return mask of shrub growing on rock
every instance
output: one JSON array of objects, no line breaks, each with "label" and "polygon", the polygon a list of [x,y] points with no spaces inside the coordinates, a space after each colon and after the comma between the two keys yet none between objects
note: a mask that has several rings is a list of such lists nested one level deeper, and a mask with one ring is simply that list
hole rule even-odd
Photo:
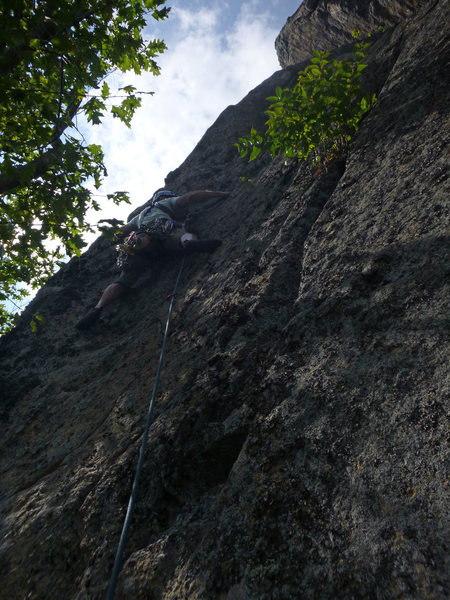
[{"label": "shrub growing on rock", "polygon": [[375,94],[364,95],[360,82],[360,76],[367,65],[362,62],[365,58],[365,51],[370,44],[355,43],[352,56],[341,60],[329,59],[330,52],[315,51],[310,64],[299,73],[297,82],[293,88],[276,88],[275,95],[268,98],[271,103],[266,113],[269,117],[265,132],[261,133],[252,128],[249,135],[238,139],[236,145],[242,158],[249,155],[249,162],[255,159],[263,152],[269,152],[273,158],[283,153],[286,159],[306,160],[311,154],[314,165],[322,165],[334,158],[342,156],[363,115],[368,111],[376,100]]}]

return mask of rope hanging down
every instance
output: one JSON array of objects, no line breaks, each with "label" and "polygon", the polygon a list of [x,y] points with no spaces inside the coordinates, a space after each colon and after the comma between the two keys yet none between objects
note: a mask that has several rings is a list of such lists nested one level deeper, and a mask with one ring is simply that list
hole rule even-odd
[{"label": "rope hanging down", "polygon": [[154,403],[158,389],[160,377],[168,335],[169,328],[174,301],[178,287],[185,260],[185,256],[183,255],[174,289],[171,298],[163,341],[153,390],[148,410],[146,424],[143,435],[140,450],[135,476],[124,522],[117,550],[114,564],[108,589],[107,600],[113,600],[118,577],[122,567],[122,562],[124,550],[128,535],[133,510],[137,495],[140,477],[142,470],[147,443],[149,430],[152,422],[152,414]]}]

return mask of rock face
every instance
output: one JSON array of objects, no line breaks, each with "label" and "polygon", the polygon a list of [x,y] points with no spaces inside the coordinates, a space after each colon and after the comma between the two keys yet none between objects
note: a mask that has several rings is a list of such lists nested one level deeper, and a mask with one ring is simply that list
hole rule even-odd
[{"label": "rock face", "polygon": [[428,0],[304,0],[293,16],[289,18],[276,40],[275,45],[280,64],[284,68],[311,57],[314,50],[332,51],[352,42],[352,30],[358,30],[363,34],[375,33],[380,29],[391,27],[412,16],[419,7],[429,4]]},{"label": "rock face", "polygon": [[[204,187],[233,189],[233,195],[194,217],[193,225],[203,237],[222,237],[224,244],[213,256],[190,256],[181,279],[143,473],[116,597],[121,599],[286,600],[305,598],[391,599],[448,597],[448,543],[446,450],[448,383],[447,323],[448,311],[448,46],[448,1],[438,0],[410,15],[411,2],[396,3],[408,18],[379,34],[371,49],[367,82],[380,98],[355,135],[345,160],[318,174],[307,165],[264,160],[247,164],[239,159],[232,143],[252,125],[262,126],[266,95],[295,81],[296,67],[281,70],[220,116],[182,166],[168,176],[166,184],[177,192]],[[168,308],[165,298],[173,288],[180,260],[170,256],[139,281],[132,293],[109,308],[98,324],[82,335],[72,325],[94,302],[111,277],[114,249],[101,238],[80,259],[72,259],[41,291],[15,330],[1,340],[2,388],[0,599],[104,599],[130,492]],[[33,335],[28,323],[37,311],[47,322]],[[350,3],[344,0],[326,4],[343,12]],[[239,177],[252,178],[251,185],[240,184]]]}]

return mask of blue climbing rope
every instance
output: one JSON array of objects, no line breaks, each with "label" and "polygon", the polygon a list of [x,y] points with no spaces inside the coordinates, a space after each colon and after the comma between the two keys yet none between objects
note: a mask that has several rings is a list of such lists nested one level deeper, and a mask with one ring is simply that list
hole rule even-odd
[{"label": "blue climbing rope", "polygon": [[169,327],[175,298],[184,265],[185,256],[183,255],[174,289],[171,298],[163,341],[153,390],[148,410],[146,423],[142,439],[138,461],[134,480],[126,514],[117,550],[107,594],[107,600],[113,600],[117,582],[122,566],[123,555],[127,539],[136,498],[148,439],[149,430],[152,423],[152,413],[155,400],[158,389],[168,335]]}]

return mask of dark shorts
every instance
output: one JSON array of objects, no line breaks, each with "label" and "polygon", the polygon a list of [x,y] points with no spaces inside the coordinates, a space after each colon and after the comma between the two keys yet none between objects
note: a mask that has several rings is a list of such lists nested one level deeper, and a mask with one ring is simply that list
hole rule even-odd
[{"label": "dark shorts", "polygon": [[135,254],[128,256],[125,264],[120,273],[113,283],[118,283],[126,287],[132,287],[143,273],[150,268],[153,262],[158,259],[165,252],[181,251],[181,247],[180,238],[187,232],[184,228],[176,228],[168,235],[161,240],[157,247],[148,255],[144,255]]},{"label": "dark shorts", "polygon": [[127,258],[125,265],[118,276],[112,283],[118,283],[126,287],[132,287],[134,284],[145,271],[151,267],[153,257],[150,257],[138,255],[132,255]]}]

